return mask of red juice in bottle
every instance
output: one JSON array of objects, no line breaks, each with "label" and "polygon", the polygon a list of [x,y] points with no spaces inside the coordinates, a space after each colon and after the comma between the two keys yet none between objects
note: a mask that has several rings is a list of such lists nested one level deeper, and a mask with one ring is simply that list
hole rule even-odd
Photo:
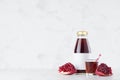
[{"label": "red juice in bottle", "polygon": [[85,67],[85,63],[86,59],[90,58],[89,57],[90,49],[87,37],[88,33],[85,31],[80,31],[76,33],[78,34],[77,35],[78,37],[75,45],[74,54],[74,63],[73,63],[75,66],[79,74],[80,73],[85,73],[86,72]]}]

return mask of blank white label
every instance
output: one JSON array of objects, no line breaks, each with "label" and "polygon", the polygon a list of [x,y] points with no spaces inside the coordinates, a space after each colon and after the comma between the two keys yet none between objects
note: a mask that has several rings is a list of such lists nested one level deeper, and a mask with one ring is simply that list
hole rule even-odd
[{"label": "blank white label", "polygon": [[73,56],[73,63],[76,69],[81,70],[85,70],[85,63],[86,59],[88,59],[90,54],[88,53],[74,53]]}]

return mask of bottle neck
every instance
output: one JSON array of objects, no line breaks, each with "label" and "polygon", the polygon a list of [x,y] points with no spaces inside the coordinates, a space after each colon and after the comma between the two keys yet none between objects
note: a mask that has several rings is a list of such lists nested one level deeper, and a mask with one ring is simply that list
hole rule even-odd
[{"label": "bottle neck", "polygon": [[83,38],[87,39],[89,37],[85,36],[78,36],[78,38]]}]

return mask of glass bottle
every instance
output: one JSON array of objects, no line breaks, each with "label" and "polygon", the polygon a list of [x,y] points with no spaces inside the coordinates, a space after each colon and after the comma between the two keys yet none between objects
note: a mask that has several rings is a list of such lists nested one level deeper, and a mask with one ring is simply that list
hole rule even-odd
[{"label": "glass bottle", "polygon": [[85,67],[85,63],[86,59],[88,59],[89,58],[90,48],[88,41],[87,34],[88,36],[88,32],[86,31],[80,31],[78,32],[77,33],[77,40],[75,45],[74,54],[74,64],[79,74],[80,73],[85,73],[86,72]]}]

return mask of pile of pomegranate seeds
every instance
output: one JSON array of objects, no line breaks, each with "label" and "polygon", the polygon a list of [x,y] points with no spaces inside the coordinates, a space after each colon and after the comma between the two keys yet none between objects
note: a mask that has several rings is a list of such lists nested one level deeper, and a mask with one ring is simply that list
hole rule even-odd
[{"label": "pile of pomegranate seeds", "polygon": [[74,66],[74,65],[69,62],[59,67],[59,72],[63,74],[68,74],[68,75],[76,73],[77,71]]},{"label": "pile of pomegranate seeds", "polygon": [[96,75],[103,76],[108,76],[112,75],[112,71],[111,67],[108,67],[105,63],[101,63],[96,70],[96,73],[95,71]]}]

